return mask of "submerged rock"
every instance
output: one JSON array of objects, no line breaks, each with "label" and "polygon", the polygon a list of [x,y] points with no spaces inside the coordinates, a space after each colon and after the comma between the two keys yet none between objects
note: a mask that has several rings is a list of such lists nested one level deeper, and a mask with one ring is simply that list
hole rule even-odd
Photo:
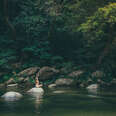
[{"label": "submerged rock", "polygon": [[57,91],[53,91],[53,93],[58,94],[66,93],[66,91],[60,90],[55,90]]},{"label": "submerged rock", "polygon": [[21,94],[17,92],[11,91],[12,92],[8,92],[1,96],[1,97],[5,99],[5,101],[14,101],[19,99],[23,96]]}]

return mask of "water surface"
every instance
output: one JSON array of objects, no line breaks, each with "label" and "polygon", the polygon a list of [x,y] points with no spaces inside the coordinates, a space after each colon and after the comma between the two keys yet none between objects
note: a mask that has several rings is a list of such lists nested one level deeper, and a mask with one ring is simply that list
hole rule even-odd
[{"label": "water surface", "polygon": [[[100,91],[96,92],[92,91],[80,90],[72,88],[56,88],[58,89],[50,90],[45,90],[45,94],[44,94],[43,98],[40,98],[32,96],[26,94],[26,92],[19,89],[15,89],[20,92],[25,96],[23,98],[17,101],[9,102],[7,102],[0,98],[0,116],[116,116],[116,94],[115,92],[107,91]],[[0,96],[1,95],[7,90],[1,90],[0,92]]]}]

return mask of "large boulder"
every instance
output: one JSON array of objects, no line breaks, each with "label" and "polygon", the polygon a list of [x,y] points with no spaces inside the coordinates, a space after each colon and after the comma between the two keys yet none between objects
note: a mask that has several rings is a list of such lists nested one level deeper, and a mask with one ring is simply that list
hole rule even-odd
[{"label": "large boulder", "polygon": [[78,77],[85,72],[81,70],[76,70],[78,71],[74,71],[68,74],[68,76],[74,78],[74,77]]},{"label": "large boulder", "polygon": [[30,93],[34,93],[43,94],[44,92],[45,91],[41,88],[37,88],[35,87],[26,92]]},{"label": "large boulder", "polygon": [[73,84],[74,80],[73,79],[65,78],[60,78],[62,79],[57,79],[55,82],[56,86],[69,86]]},{"label": "large boulder", "polygon": [[38,80],[43,80],[41,81],[46,80],[47,80],[51,79],[56,76],[59,72],[59,70],[54,69],[56,68],[48,67],[45,67],[41,68],[39,72],[38,72],[36,76],[40,79]]},{"label": "large boulder", "polygon": [[17,80],[18,83],[30,83],[30,78],[33,79],[34,79],[37,73],[38,71],[39,73],[40,67],[30,67],[32,68],[28,68],[22,71],[15,75],[18,77]]},{"label": "large boulder", "polygon": [[17,76],[22,77],[28,77],[36,74],[40,69],[40,67],[30,67],[32,68],[28,68],[24,70],[17,74]]},{"label": "large boulder", "polygon": [[62,90],[61,90],[57,90],[52,92],[55,94],[62,94],[67,92]]},{"label": "large boulder", "polygon": [[37,88],[35,87],[26,92],[28,93],[28,94],[35,98],[36,98],[36,102],[38,103],[43,97],[44,92],[43,88]]},{"label": "large boulder", "polygon": [[33,88],[28,91],[27,92],[32,96],[37,98],[38,100],[42,98],[44,93],[44,90],[41,88],[37,88],[35,87]]},{"label": "large boulder", "polygon": [[2,94],[2,99],[3,97],[5,101],[13,101],[18,100],[23,96],[21,94],[17,92],[11,91],[12,92],[8,92],[3,95]]}]

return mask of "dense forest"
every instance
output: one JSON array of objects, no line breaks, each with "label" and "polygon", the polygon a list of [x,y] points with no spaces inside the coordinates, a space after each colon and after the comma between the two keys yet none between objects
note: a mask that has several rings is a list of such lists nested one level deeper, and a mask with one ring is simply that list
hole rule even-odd
[{"label": "dense forest", "polygon": [[40,67],[46,66],[53,67],[59,70],[63,68],[70,72],[74,70],[83,70],[87,72],[82,76],[85,77],[89,72],[93,72],[97,70],[103,71],[105,73],[104,80],[110,82],[116,77],[116,42],[116,0],[0,0],[0,82],[2,83],[6,81],[13,76],[16,78],[14,75],[27,68],[39,66]]}]

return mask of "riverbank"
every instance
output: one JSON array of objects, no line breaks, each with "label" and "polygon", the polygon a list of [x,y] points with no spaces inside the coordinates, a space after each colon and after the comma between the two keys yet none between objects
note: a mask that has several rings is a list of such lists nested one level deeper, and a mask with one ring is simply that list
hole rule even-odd
[{"label": "riverbank", "polygon": [[30,86],[30,85],[34,86],[35,82],[35,77],[37,77],[39,79],[40,83],[47,87],[52,88],[60,86],[73,86],[79,88],[88,88],[92,89],[105,88],[115,88],[116,86],[116,78],[115,78],[108,73],[102,70],[88,71],[90,70],[79,69],[75,67],[66,67],[58,68],[47,66],[39,67],[35,66],[37,67],[31,67],[24,69],[21,71],[17,73],[15,72],[14,71],[10,78],[10,75],[5,81],[0,84],[0,87],[20,86],[22,85],[26,86]]}]

